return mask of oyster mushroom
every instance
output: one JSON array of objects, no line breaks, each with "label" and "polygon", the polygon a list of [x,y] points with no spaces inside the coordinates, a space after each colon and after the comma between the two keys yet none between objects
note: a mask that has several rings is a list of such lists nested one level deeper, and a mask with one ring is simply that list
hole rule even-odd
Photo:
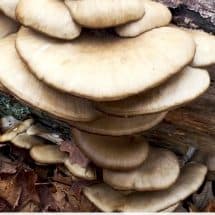
[{"label": "oyster mushroom", "polygon": [[122,100],[112,102],[108,102],[98,103],[97,106],[99,109],[107,113],[120,116],[131,116],[145,114],[150,114],[170,110],[185,104],[195,99],[205,92],[208,88],[210,84],[210,79],[209,75],[207,71],[202,69],[197,69],[189,67],[186,67],[183,71],[177,74],[158,87],[141,94]]},{"label": "oyster mushroom", "polygon": [[117,34],[123,37],[135,37],[145,32],[154,28],[165,26],[169,24],[172,18],[171,12],[169,10],[166,6],[160,3],[149,0],[143,0],[143,4],[145,9],[145,15],[140,19],[136,21],[130,22],[126,24],[116,27],[115,31],[116,29]]},{"label": "oyster mushroom", "polygon": [[101,136],[82,132],[76,129],[72,129],[72,135],[74,139],[76,145],[83,151],[86,156],[90,158],[90,160],[100,167],[117,170],[129,170],[141,165],[146,159],[148,155],[149,150],[149,146],[147,142],[142,138],[132,137],[133,136],[127,137],[128,136],[121,137]]},{"label": "oyster mushroom", "polygon": [[71,12],[72,17],[74,18],[76,22],[85,27],[92,28],[104,28],[111,27],[130,22],[131,21],[139,19],[144,15],[144,8],[143,1],[139,0],[126,1],[124,0],[107,0],[109,1],[103,0],[65,0],[65,4],[67,5]]},{"label": "oyster mushroom", "polygon": [[170,27],[162,27],[148,32],[138,37],[130,39],[123,39],[111,34],[96,35],[91,32],[83,34],[73,42],[65,42],[53,40],[26,28],[21,28],[16,39],[16,47],[23,60],[28,64],[31,72],[48,84],[60,90],[76,95],[98,101],[117,100],[145,91],[156,86],[178,72],[191,61],[195,53],[195,45],[190,35],[182,30]]},{"label": "oyster mushroom", "polygon": [[30,149],[35,146],[39,145],[43,145],[47,144],[47,141],[39,137],[33,136],[29,136],[29,135],[25,133],[21,133],[11,140],[11,144],[12,143],[16,146],[20,148],[29,149]]},{"label": "oyster mushroom", "polygon": [[184,167],[178,179],[174,185],[169,188],[165,190],[160,191],[144,192],[133,192],[126,194],[113,189],[105,184],[99,184],[88,187],[84,189],[84,193],[87,198],[100,209],[103,211],[108,212],[118,211],[123,212],[155,212],[163,210],[173,205],[186,198],[197,190],[201,186],[203,182],[207,172],[207,168],[203,165],[199,164],[190,164]]},{"label": "oyster mushroom", "polygon": [[115,171],[108,169],[103,169],[103,178],[104,182],[108,184],[115,189],[122,190],[150,191],[159,190],[163,190],[168,188],[174,184],[178,177],[180,172],[180,168],[178,160],[175,154],[170,151],[164,149],[154,148],[150,148],[150,150],[147,158],[138,168],[128,171]]},{"label": "oyster mushroom", "polygon": [[90,167],[85,167],[87,168],[82,167],[77,163],[72,163],[69,161],[68,154],[59,150],[59,146],[55,145],[46,145],[42,146],[36,146],[31,149],[30,152],[31,157],[37,162],[39,163],[46,164],[55,164],[59,163],[60,164],[64,164],[67,168],[74,176],[88,180],[92,180],[96,179],[96,174],[94,169]]},{"label": "oyster mushroom", "polygon": [[68,9],[65,5],[62,0],[20,0],[17,6],[16,11],[16,16],[19,22],[26,26],[30,27],[41,32],[50,36],[62,39],[70,40],[75,38],[79,36],[81,31],[81,27],[73,21],[73,20]]},{"label": "oyster mushroom", "polygon": [[10,35],[0,41],[0,81],[7,90],[21,100],[25,102],[31,106],[42,110],[60,119],[63,119],[77,121],[89,121],[97,117],[97,111],[95,111],[92,105],[89,101],[66,94],[58,91],[46,85],[42,82],[35,78],[29,71],[26,65],[22,61],[19,57],[16,51],[15,46],[15,41],[16,35]]},{"label": "oyster mushroom", "polygon": [[8,35],[17,31],[18,31],[19,25],[11,19],[4,15],[0,12],[0,38],[2,38]]},{"label": "oyster mushroom", "polygon": [[144,115],[127,118],[123,118],[105,115],[100,115],[102,116],[98,117],[92,121],[88,122],[69,122],[69,124],[81,130],[96,134],[114,136],[119,136],[130,135],[146,131],[159,124],[165,117],[167,113],[168,112],[163,112],[161,113],[148,115]]},{"label": "oyster mushroom", "polygon": [[24,121],[16,124],[12,127],[7,130],[6,131],[6,132],[1,135],[0,136],[0,142],[5,142],[10,141],[14,138],[19,134],[24,132],[33,124],[34,120],[32,119],[28,119]]},{"label": "oyster mushroom", "polygon": [[19,1],[20,0],[1,0],[0,3],[0,11],[1,11],[7,16],[15,20],[16,20],[16,16],[15,13],[16,7]]}]

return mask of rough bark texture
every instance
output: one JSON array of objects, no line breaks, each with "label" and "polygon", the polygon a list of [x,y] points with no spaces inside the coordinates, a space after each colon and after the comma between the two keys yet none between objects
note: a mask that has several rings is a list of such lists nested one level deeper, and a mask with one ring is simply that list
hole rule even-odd
[{"label": "rough bark texture", "polygon": [[173,21],[175,23],[182,26],[194,28],[201,28],[208,32],[215,33],[215,1],[213,0],[156,0],[163,3],[167,5],[171,10],[174,16]]}]

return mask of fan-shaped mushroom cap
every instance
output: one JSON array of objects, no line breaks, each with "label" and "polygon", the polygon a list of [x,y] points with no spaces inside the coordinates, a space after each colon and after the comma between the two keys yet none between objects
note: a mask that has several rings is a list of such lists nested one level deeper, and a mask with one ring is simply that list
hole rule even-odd
[{"label": "fan-shaped mushroom cap", "polygon": [[8,35],[17,31],[18,29],[18,24],[6,16],[2,14],[1,13],[0,11],[0,38],[2,38]]},{"label": "fan-shaped mushroom cap", "polygon": [[80,98],[74,97],[70,95],[62,93],[56,90],[49,87],[42,82],[35,78],[28,70],[25,64],[21,60],[16,52],[15,45],[15,35],[12,35],[5,38],[0,41],[0,80],[3,85],[18,98],[33,106],[49,113],[61,119],[72,120],[77,121],[86,121],[94,119],[97,115],[97,113],[92,106],[93,105],[89,102]]},{"label": "fan-shaped mushroom cap", "polygon": [[6,90],[4,86],[0,83],[0,92],[5,92]]},{"label": "fan-shaped mushroom cap", "polygon": [[1,118],[0,119],[0,131],[3,132],[7,131],[9,129],[14,127],[21,122],[12,116],[5,116]]},{"label": "fan-shaped mushroom cap", "polygon": [[23,25],[28,26],[34,29],[42,32],[50,36],[62,39],[73,39],[79,36],[81,31],[81,27],[73,21],[73,20],[68,9],[65,5],[62,0],[20,0],[17,6],[16,13],[17,18]]},{"label": "fan-shaped mushroom cap", "polygon": [[75,176],[79,178],[82,178],[88,180],[95,180],[96,178],[96,173],[95,169],[91,168],[92,167],[87,167],[85,168],[75,163],[72,163],[68,160],[70,159],[66,159],[64,163],[64,164],[71,173]]},{"label": "fan-shaped mushroom cap", "polygon": [[91,32],[84,34],[74,41],[70,42],[59,42],[39,34],[27,28],[22,28],[19,32],[16,42],[16,46],[22,57],[29,66],[34,74],[45,82],[59,89],[67,92],[96,100],[104,101],[121,99],[156,86],[179,71],[192,60],[195,50],[195,45],[190,35],[182,30],[169,27],[162,27],[146,33],[136,38],[128,39],[123,39],[111,34],[94,34]]},{"label": "fan-shaped mushroom cap", "polygon": [[43,139],[39,137],[33,136],[29,136],[28,134],[24,133],[18,135],[13,139],[10,141],[16,146],[20,148],[29,149],[30,149],[35,146],[40,145],[48,144],[46,143],[48,142]]},{"label": "fan-shaped mushroom cap", "polygon": [[69,0],[65,0],[65,4],[67,5],[70,10],[72,15],[76,22],[85,27],[92,28],[105,28],[115,26],[139,19],[144,15],[144,6],[141,0],[134,0],[130,1],[120,0],[108,0],[110,1],[102,0],[75,0],[77,1]]},{"label": "fan-shaped mushroom cap", "polygon": [[128,212],[155,212],[160,211],[184,199],[194,192],[197,191],[203,182],[207,172],[207,168],[200,164],[190,164],[183,169],[181,174],[175,184],[166,190],[161,191],[143,192],[133,192],[127,195],[115,190],[108,186],[104,184],[100,184],[85,188],[84,193],[89,200],[93,203],[100,209],[107,212],[117,211]]},{"label": "fan-shaped mushroom cap", "polygon": [[15,20],[16,20],[15,12],[17,4],[18,4],[19,0],[1,0],[0,3],[0,11],[1,11],[7,16]]},{"label": "fan-shaped mushroom cap", "polygon": [[30,150],[30,154],[33,159],[37,162],[43,164],[51,164],[64,163],[64,161],[67,157],[67,155],[66,153],[59,150],[59,146],[55,145],[44,145],[40,146],[35,146]]},{"label": "fan-shaped mushroom cap", "polygon": [[73,129],[72,132],[75,143],[86,155],[88,157],[97,165],[101,167],[110,169],[119,170],[129,170],[141,165],[144,162],[148,155],[149,147],[148,143],[142,138],[132,137],[133,136],[127,137],[128,136],[119,137],[101,136],[82,132],[76,129]]},{"label": "fan-shaped mushroom cap", "polygon": [[166,6],[160,3],[149,0],[143,0],[143,2],[145,10],[145,15],[140,19],[136,21],[125,24],[118,27],[116,29],[117,34],[123,37],[134,37],[139,35],[146,31],[150,30],[154,28],[164,26],[169,24],[172,18],[171,12],[169,10]]},{"label": "fan-shaped mushroom cap", "polygon": [[[151,148],[147,158],[145,162],[143,162],[141,166],[137,168],[130,171],[114,171],[107,169],[103,169],[103,176],[104,182],[108,184],[112,187],[119,190],[128,190],[147,191],[167,189],[169,187],[176,181],[178,177],[180,172],[180,168],[178,160],[175,154],[170,151],[163,149],[155,148]],[[119,152],[118,155],[119,157],[121,152]]]},{"label": "fan-shaped mushroom cap", "polygon": [[103,111],[110,114],[121,116],[132,116],[137,115],[155,113],[170,110],[193,100],[199,96],[207,90],[210,84],[210,79],[209,75],[207,71],[202,69],[195,69],[190,67],[186,67],[183,71],[177,74],[164,83],[158,87],[151,90],[145,93],[141,94],[119,101],[98,103],[98,108]]},{"label": "fan-shaped mushroom cap", "polygon": [[192,63],[192,66],[199,67],[209,66],[210,65],[215,64],[215,36],[205,32],[199,30],[195,30],[187,29],[193,37],[194,40],[196,44],[196,53],[194,59]]},{"label": "fan-shaped mushroom cap", "polygon": [[123,118],[105,115],[103,115],[94,120],[90,122],[69,122],[71,125],[81,130],[86,131],[92,133],[103,135],[116,136],[130,135],[142,132],[150,129],[158,124],[163,120],[167,113],[168,112],[163,112],[161,113],[149,115],[145,115],[127,118]]},{"label": "fan-shaped mushroom cap", "polygon": [[33,119],[28,119],[24,121],[17,124],[13,127],[7,130],[4,134],[0,135],[0,142],[5,142],[10,141],[14,138],[19,134],[27,130],[33,123],[34,122]]}]

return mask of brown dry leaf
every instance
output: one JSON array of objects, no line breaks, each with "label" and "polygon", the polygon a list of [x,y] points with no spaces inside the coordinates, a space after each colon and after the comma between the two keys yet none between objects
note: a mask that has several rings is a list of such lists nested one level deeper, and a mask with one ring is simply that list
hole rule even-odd
[{"label": "brown dry leaf", "polygon": [[3,174],[14,174],[16,173],[19,166],[20,165],[16,162],[11,161],[10,159],[1,154],[0,155],[0,175]]},{"label": "brown dry leaf", "polygon": [[40,212],[40,208],[39,205],[33,202],[29,202],[18,211],[20,212]]},{"label": "brown dry leaf", "polygon": [[[58,183],[54,183],[53,185],[55,186],[56,190],[56,191],[53,195],[54,198],[61,212],[93,212],[98,210],[89,202],[82,193],[82,188],[84,188],[80,186],[84,186],[84,183],[76,182],[75,182],[71,185],[75,184],[77,184],[73,186],[69,186],[64,184]],[[78,187],[80,188],[80,190],[74,189]]]},{"label": "brown dry leaf", "polygon": [[20,197],[22,189],[17,184],[16,175],[9,176],[5,177],[0,177],[0,198],[1,198],[8,202],[12,208],[14,208],[19,205],[18,204]]},{"label": "brown dry leaf", "polygon": [[53,194],[52,188],[46,185],[39,185],[38,187],[37,185],[37,189],[40,199],[40,205],[42,212],[52,212],[50,211],[58,212],[60,211],[56,203],[54,198],[53,197],[52,192]]},{"label": "brown dry leaf", "polygon": [[69,155],[70,162],[73,164],[74,163],[76,163],[83,167],[87,167],[90,162],[90,161],[81,151],[77,146],[70,141],[63,141],[60,146],[60,150],[64,152],[67,152]]},{"label": "brown dry leaf", "polygon": [[11,207],[9,205],[5,200],[0,198],[0,212],[10,212],[11,211]]},{"label": "brown dry leaf", "polygon": [[213,201],[210,201],[206,208],[202,211],[204,212],[215,212],[215,200],[211,200]]}]

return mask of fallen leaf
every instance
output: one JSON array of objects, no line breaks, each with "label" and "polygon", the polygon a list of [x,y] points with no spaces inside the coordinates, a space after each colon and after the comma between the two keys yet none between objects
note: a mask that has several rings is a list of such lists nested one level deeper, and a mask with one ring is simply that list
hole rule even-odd
[{"label": "fallen leaf", "polygon": [[67,152],[69,155],[70,162],[73,164],[74,163],[76,163],[83,167],[87,167],[89,165],[90,161],[81,151],[77,146],[70,141],[65,141],[61,142],[60,146],[60,150],[64,152]]},{"label": "fallen leaf", "polygon": [[210,201],[209,203],[203,211],[204,212],[215,212],[215,200]]}]

